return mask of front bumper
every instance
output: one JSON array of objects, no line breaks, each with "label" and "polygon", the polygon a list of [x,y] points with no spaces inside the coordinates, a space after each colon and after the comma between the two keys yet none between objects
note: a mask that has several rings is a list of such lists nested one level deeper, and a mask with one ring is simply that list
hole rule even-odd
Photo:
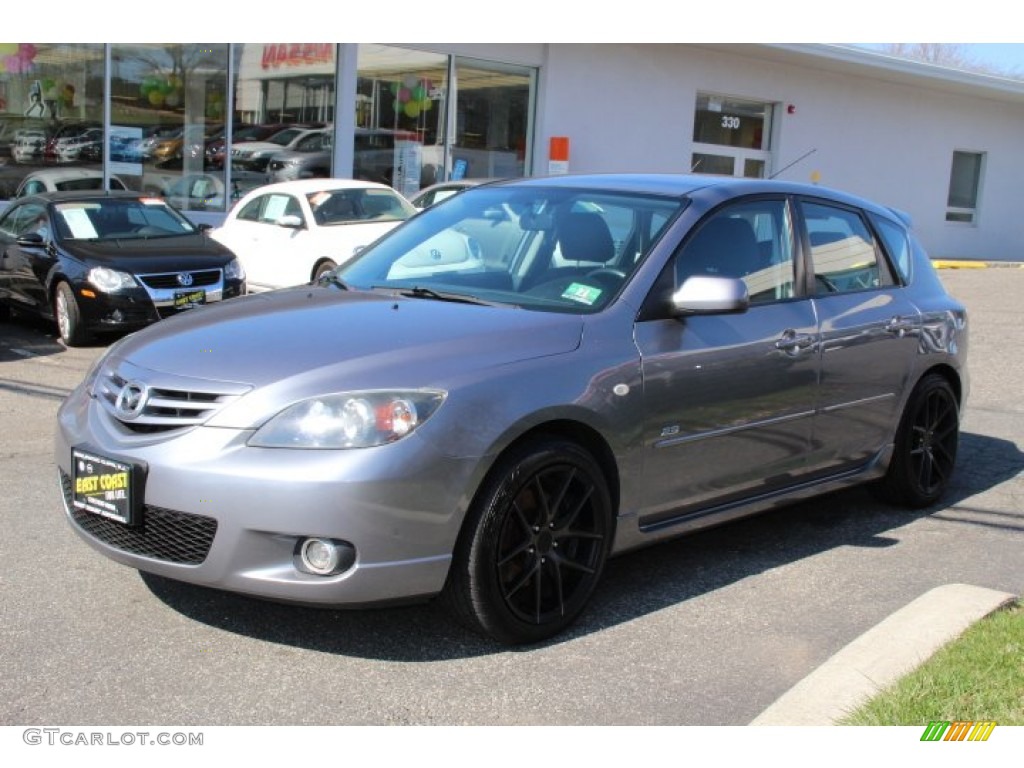
[{"label": "front bumper", "polygon": [[[246,444],[251,431],[197,427],[158,436],[121,434],[122,427],[79,387],[59,409],[55,456],[66,516],[73,530],[97,551],[132,568],[186,582],[281,601],[336,607],[350,607],[430,596],[439,592],[444,584],[477,461],[442,457],[415,434],[388,446],[350,451],[318,451],[250,448]],[[132,528],[72,507],[71,454],[73,447],[144,467],[142,526]],[[312,535],[350,543],[355,549],[354,563],[342,573],[322,577],[302,571],[296,560],[297,542]]]},{"label": "front bumper", "polygon": [[[121,331],[138,329],[162,319],[190,309],[193,305],[179,302],[178,296],[189,292],[184,288],[169,288],[142,286],[115,293],[98,292],[91,284],[82,284],[75,287],[76,298],[86,327],[93,331]],[[199,287],[204,291],[204,303],[212,303],[245,294],[245,280],[219,280],[214,284]],[[92,295],[83,294],[83,288],[88,289]]]}]

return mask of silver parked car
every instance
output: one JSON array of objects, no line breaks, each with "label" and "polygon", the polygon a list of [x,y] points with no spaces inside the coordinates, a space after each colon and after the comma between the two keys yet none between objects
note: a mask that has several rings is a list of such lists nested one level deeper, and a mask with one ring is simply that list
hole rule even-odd
[{"label": "silver parked car", "polygon": [[67,516],[73,529],[100,553],[132,567],[174,579],[272,599],[343,608],[438,596],[460,621],[504,643],[537,642],[559,633],[579,618],[597,586],[608,556],[853,484],[870,483],[885,499],[914,508],[938,503],[954,472],[960,411],[968,390],[965,308],[947,294],[904,216],[878,204],[816,186],[706,176],[596,175],[500,182],[471,189],[410,219],[315,283],[227,301],[167,320],[115,343],[60,408],[55,457]]}]

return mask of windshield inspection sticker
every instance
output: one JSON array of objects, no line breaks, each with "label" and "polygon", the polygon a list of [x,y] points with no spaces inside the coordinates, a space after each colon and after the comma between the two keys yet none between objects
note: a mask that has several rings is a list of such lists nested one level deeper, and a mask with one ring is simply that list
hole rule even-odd
[{"label": "windshield inspection sticker", "polygon": [[599,298],[602,293],[601,289],[576,283],[571,283],[562,294],[562,298],[579,302],[588,305],[592,305]]}]

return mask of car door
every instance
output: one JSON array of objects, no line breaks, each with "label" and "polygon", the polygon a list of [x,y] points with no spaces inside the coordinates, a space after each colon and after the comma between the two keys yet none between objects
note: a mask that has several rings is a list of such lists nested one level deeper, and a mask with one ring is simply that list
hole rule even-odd
[{"label": "car door", "polygon": [[[235,216],[218,233],[217,238],[237,255],[245,268],[249,289],[257,291],[301,283],[309,279],[309,275],[296,265],[304,262],[299,252],[306,224],[298,198],[283,192],[269,192],[253,198],[243,205]],[[282,226],[279,222],[286,216],[297,216],[298,226]]]},{"label": "car door", "polygon": [[825,473],[862,465],[881,451],[894,430],[903,394],[910,383],[910,376],[920,340],[921,320],[917,307],[908,300],[861,210],[815,199],[801,199],[798,204],[815,305],[822,348],[822,377],[814,429],[815,461]]},{"label": "car door", "polygon": [[782,197],[743,201],[720,209],[696,226],[673,259],[652,296],[677,289],[691,275],[742,277],[750,297],[750,307],[742,313],[677,317],[642,314],[635,331],[642,360],[645,416],[643,426],[645,498],[640,517],[640,527],[651,529],[680,522],[732,502],[792,484],[804,472],[811,439],[819,369],[816,319],[811,299],[799,294],[795,278],[794,239],[789,203]]},{"label": "car door", "polygon": [[[27,202],[7,210],[0,222],[0,292],[15,305],[20,305],[38,312],[48,310],[45,281],[57,258],[51,240],[52,229],[45,206],[39,203]],[[45,239],[37,244],[30,245],[18,243],[18,238],[30,232],[39,232]]]}]

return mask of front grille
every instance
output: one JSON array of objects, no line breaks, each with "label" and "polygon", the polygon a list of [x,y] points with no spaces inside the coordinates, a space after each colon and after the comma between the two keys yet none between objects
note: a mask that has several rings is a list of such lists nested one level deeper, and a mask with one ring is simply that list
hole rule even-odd
[{"label": "front grille", "polygon": [[133,527],[75,508],[70,477],[62,470],[60,474],[64,499],[73,521],[84,532],[113,548],[130,553],[172,563],[192,565],[201,564],[206,558],[217,530],[217,521],[212,518],[175,511],[153,506],[144,506],[142,526]]},{"label": "front grille", "polygon": [[[154,289],[181,289],[202,287],[219,284],[221,280],[221,269],[209,269],[207,270],[191,271],[144,275],[138,276],[145,285]],[[192,282],[187,286],[182,284],[178,279],[180,274],[191,274]]]},{"label": "front grille", "polygon": [[148,388],[145,406],[138,415],[131,419],[123,418],[115,407],[118,397],[128,380],[113,370],[103,370],[96,380],[93,391],[107,412],[125,428],[135,432],[146,433],[165,431],[198,425],[205,422],[224,406],[240,397],[249,387],[235,386],[234,391],[216,390],[211,382],[206,389],[182,389],[153,386]]}]

